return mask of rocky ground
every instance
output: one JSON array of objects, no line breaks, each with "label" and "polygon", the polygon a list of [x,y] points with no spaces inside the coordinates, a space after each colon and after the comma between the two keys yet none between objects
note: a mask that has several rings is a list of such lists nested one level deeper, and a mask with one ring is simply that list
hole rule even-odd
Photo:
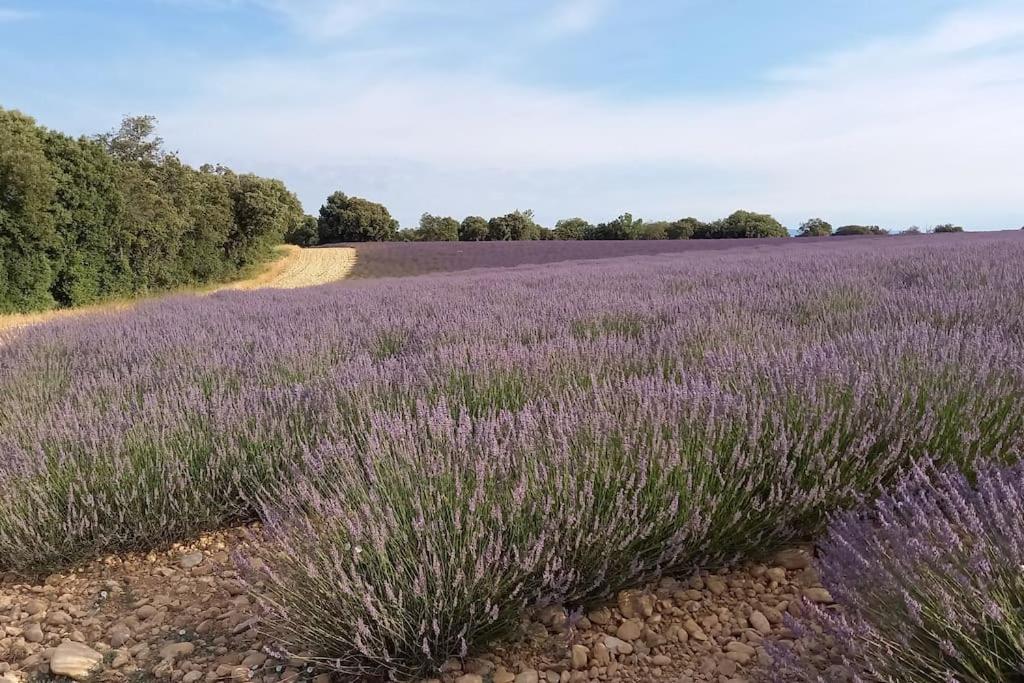
[{"label": "rocky ground", "polygon": [[[0,582],[0,683],[61,678],[101,681],[282,681],[309,680],[325,683],[331,678],[303,666],[301,662],[280,661],[267,655],[271,645],[258,634],[247,597],[228,554],[230,549],[250,543],[245,529],[210,535],[156,554],[108,558],[68,573],[51,575],[37,585],[19,583],[11,576]],[[586,613],[570,614],[560,607],[548,607],[527,618],[523,641],[465,662],[451,661],[440,679],[444,683],[556,683],[594,681],[660,681],[737,683],[750,680],[754,670],[766,661],[764,640],[791,638],[781,621],[785,612],[798,613],[803,599],[826,604],[831,599],[818,583],[806,549],[792,549],[779,554],[769,565],[755,565],[727,573],[697,574],[686,580],[664,579],[655,585],[620,593],[615,601]]]}]

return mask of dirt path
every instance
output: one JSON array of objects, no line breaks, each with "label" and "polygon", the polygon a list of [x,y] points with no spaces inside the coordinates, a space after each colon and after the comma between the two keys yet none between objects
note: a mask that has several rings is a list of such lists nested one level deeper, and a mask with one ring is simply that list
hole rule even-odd
[{"label": "dirt path", "polygon": [[[248,279],[204,289],[186,290],[199,295],[228,290],[252,290],[264,288],[291,289],[320,285],[343,279],[347,276],[355,265],[356,253],[354,248],[344,247],[302,248],[285,244],[280,248],[283,255],[278,259],[267,264],[260,273]],[[5,334],[13,330],[59,318],[125,309],[130,308],[138,299],[129,299],[73,309],[56,310],[37,313],[0,315],[0,344]]]}]

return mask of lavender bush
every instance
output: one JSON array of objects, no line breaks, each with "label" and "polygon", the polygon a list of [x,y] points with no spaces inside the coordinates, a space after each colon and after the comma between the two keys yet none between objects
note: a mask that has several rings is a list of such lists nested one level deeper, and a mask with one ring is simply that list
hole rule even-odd
[{"label": "lavender bush", "polygon": [[842,612],[815,611],[816,619],[833,648],[832,661],[780,652],[776,679],[782,681],[824,681],[822,670],[829,662],[833,676],[843,670],[851,679],[909,683],[1008,683],[1024,679],[1024,463],[1005,468],[982,467],[973,479],[950,469],[937,473],[920,466],[892,492],[868,507],[841,515],[830,527],[821,564],[823,581],[841,605]]},{"label": "lavender bush", "polygon": [[850,241],[538,266],[511,270],[347,283],[294,292],[231,293],[146,304],[129,313],[62,322],[18,333],[0,346],[0,570],[42,571],[103,552],[147,547],[221,525],[263,517],[268,543],[249,561],[252,584],[283,648],[350,672],[417,674],[514,629],[517,610],[525,603],[583,603],[651,576],[770,551],[775,545],[814,533],[832,511],[883,488],[926,455],[956,465],[1008,460],[1024,446],[1024,271],[1024,243],[1017,234],[892,243]]}]

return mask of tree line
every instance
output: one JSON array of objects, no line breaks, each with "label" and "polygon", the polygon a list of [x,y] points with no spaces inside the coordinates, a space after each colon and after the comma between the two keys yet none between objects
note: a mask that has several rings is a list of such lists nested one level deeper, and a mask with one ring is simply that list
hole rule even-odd
[{"label": "tree line", "polygon": [[292,235],[305,219],[299,200],[279,181],[206,165],[197,170],[183,163],[175,154],[164,150],[153,116],[126,117],[118,129],[102,135],[74,138],[42,127],[23,113],[0,108],[0,313],[21,312],[82,305],[125,296],[230,279],[267,258],[287,233]]},{"label": "tree line", "polygon": [[[317,217],[307,216],[294,232],[285,236],[288,242],[303,246],[343,242],[386,241],[500,241],[523,240],[638,240],[767,238],[791,236],[789,231],[771,215],[740,210],[723,219],[707,222],[691,217],[670,221],[644,221],[627,212],[610,221],[595,224],[578,217],[558,221],[552,229],[536,223],[532,210],[520,210],[488,219],[481,216],[469,216],[460,221],[454,217],[423,214],[416,228],[402,229],[384,205],[366,199],[335,192],[327,198]],[[877,226],[847,225],[836,228],[819,217],[802,223],[797,236],[887,235],[892,233]],[[946,224],[933,227],[932,232],[964,232],[962,227]],[[917,228],[910,228],[898,234],[913,234],[923,232]]]}]

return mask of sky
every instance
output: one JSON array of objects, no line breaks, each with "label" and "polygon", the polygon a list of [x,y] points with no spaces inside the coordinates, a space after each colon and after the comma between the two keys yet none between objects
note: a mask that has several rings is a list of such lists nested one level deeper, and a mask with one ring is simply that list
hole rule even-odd
[{"label": "sky", "polygon": [[423,212],[460,217],[532,209],[542,224],[577,215],[598,222],[626,212],[649,219],[717,218],[739,209],[771,213],[791,228],[816,215],[836,224],[865,223],[896,229],[950,222],[975,230],[1024,226],[1024,1],[969,0],[345,0],[0,0],[0,106],[33,115],[41,124],[76,135],[108,131],[126,114],[154,114],[168,146],[190,164],[215,163],[284,180],[312,214],[335,189],[384,203],[405,227],[413,227]]}]

